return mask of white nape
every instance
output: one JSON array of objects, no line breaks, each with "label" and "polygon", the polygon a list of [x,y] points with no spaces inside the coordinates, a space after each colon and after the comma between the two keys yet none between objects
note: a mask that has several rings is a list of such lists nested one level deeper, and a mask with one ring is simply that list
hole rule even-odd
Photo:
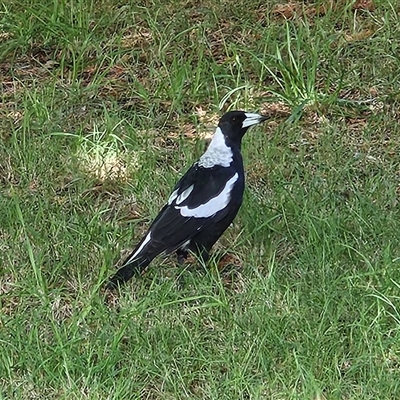
[{"label": "white nape", "polygon": [[181,207],[175,206],[175,208],[180,210],[180,214],[184,217],[206,218],[211,217],[226,207],[230,201],[232,189],[235,183],[238,179],[238,173],[235,173],[235,175],[227,181],[223,190],[215,197],[211,199],[207,202],[195,208],[191,209],[186,206]]},{"label": "white nape", "polygon": [[198,162],[198,166],[205,168],[211,168],[217,165],[225,167],[229,167],[233,159],[233,155],[232,151],[230,147],[226,145],[225,139],[221,130],[218,126],[214,135],[206,151],[200,158]]}]

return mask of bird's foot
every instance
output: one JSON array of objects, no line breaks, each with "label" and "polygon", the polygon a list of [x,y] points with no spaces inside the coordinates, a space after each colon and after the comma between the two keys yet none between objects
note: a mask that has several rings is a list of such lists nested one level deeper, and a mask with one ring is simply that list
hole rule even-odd
[{"label": "bird's foot", "polygon": [[183,265],[188,256],[188,252],[184,250],[180,249],[179,249],[176,251],[177,261],[179,265]]}]

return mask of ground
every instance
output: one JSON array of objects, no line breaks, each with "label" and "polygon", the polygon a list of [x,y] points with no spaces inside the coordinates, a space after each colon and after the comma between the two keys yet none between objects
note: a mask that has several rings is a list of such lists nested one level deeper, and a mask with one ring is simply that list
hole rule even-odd
[{"label": "ground", "polygon": [[[0,397],[12,399],[393,399],[400,390],[400,124],[400,4],[395,0],[289,1],[198,2],[186,1],[83,1],[17,0],[2,5],[0,17],[0,309]],[[215,258],[205,270],[193,262],[179,268],[173,258],[157,259],[144,276],[136,277],[116,295],[106,297],[102,288],[123,255],[134,247],[171,192],[174,183],[203,151],[219,117],[230,108],[270,114],[271,121],[248,132],[243,144],[247,183],[245,200],[237,220],[215,247],[216,253],[227,254],[222,263]]]}]

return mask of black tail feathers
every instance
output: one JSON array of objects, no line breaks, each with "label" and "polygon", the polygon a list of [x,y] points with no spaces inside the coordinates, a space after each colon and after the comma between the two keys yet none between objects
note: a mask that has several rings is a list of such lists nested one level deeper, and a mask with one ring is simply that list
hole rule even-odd
[{"label": "black tail feathers", "polygon": [[140,273],[149,265],[153,258],[142,258],[136,259],[130,262],[129,261],[129,257],[127,258],[128,263],[124,264],[117,272],[109,281],[106,286],[106,290],[114,290],[121,286],[129,280],[136,273]]}]

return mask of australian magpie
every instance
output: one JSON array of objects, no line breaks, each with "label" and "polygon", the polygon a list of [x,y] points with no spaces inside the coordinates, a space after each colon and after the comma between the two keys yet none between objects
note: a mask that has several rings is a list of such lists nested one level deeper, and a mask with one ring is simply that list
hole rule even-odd
[{"label": "australian magpie", "polygon": [[167,202],[153,222],[146,234],[127,258],[121,267],[108,283],[107,288],[112,289],[129,280],[135,272],[142,272],[156,256],[162,253],[168,254],[173,252],[177,252],[178,262],[182,263],[190,251],[194,253],[205,262],[208,260],[211,248],[235,218],[242,203],[245,181],[243,162],[241,154],[241,141],[248,128],[269,118],[260,114],[241,111],[231,111],[224,114],[220,120],[213,137],[205,153],[190,168],[176,184]]}]

